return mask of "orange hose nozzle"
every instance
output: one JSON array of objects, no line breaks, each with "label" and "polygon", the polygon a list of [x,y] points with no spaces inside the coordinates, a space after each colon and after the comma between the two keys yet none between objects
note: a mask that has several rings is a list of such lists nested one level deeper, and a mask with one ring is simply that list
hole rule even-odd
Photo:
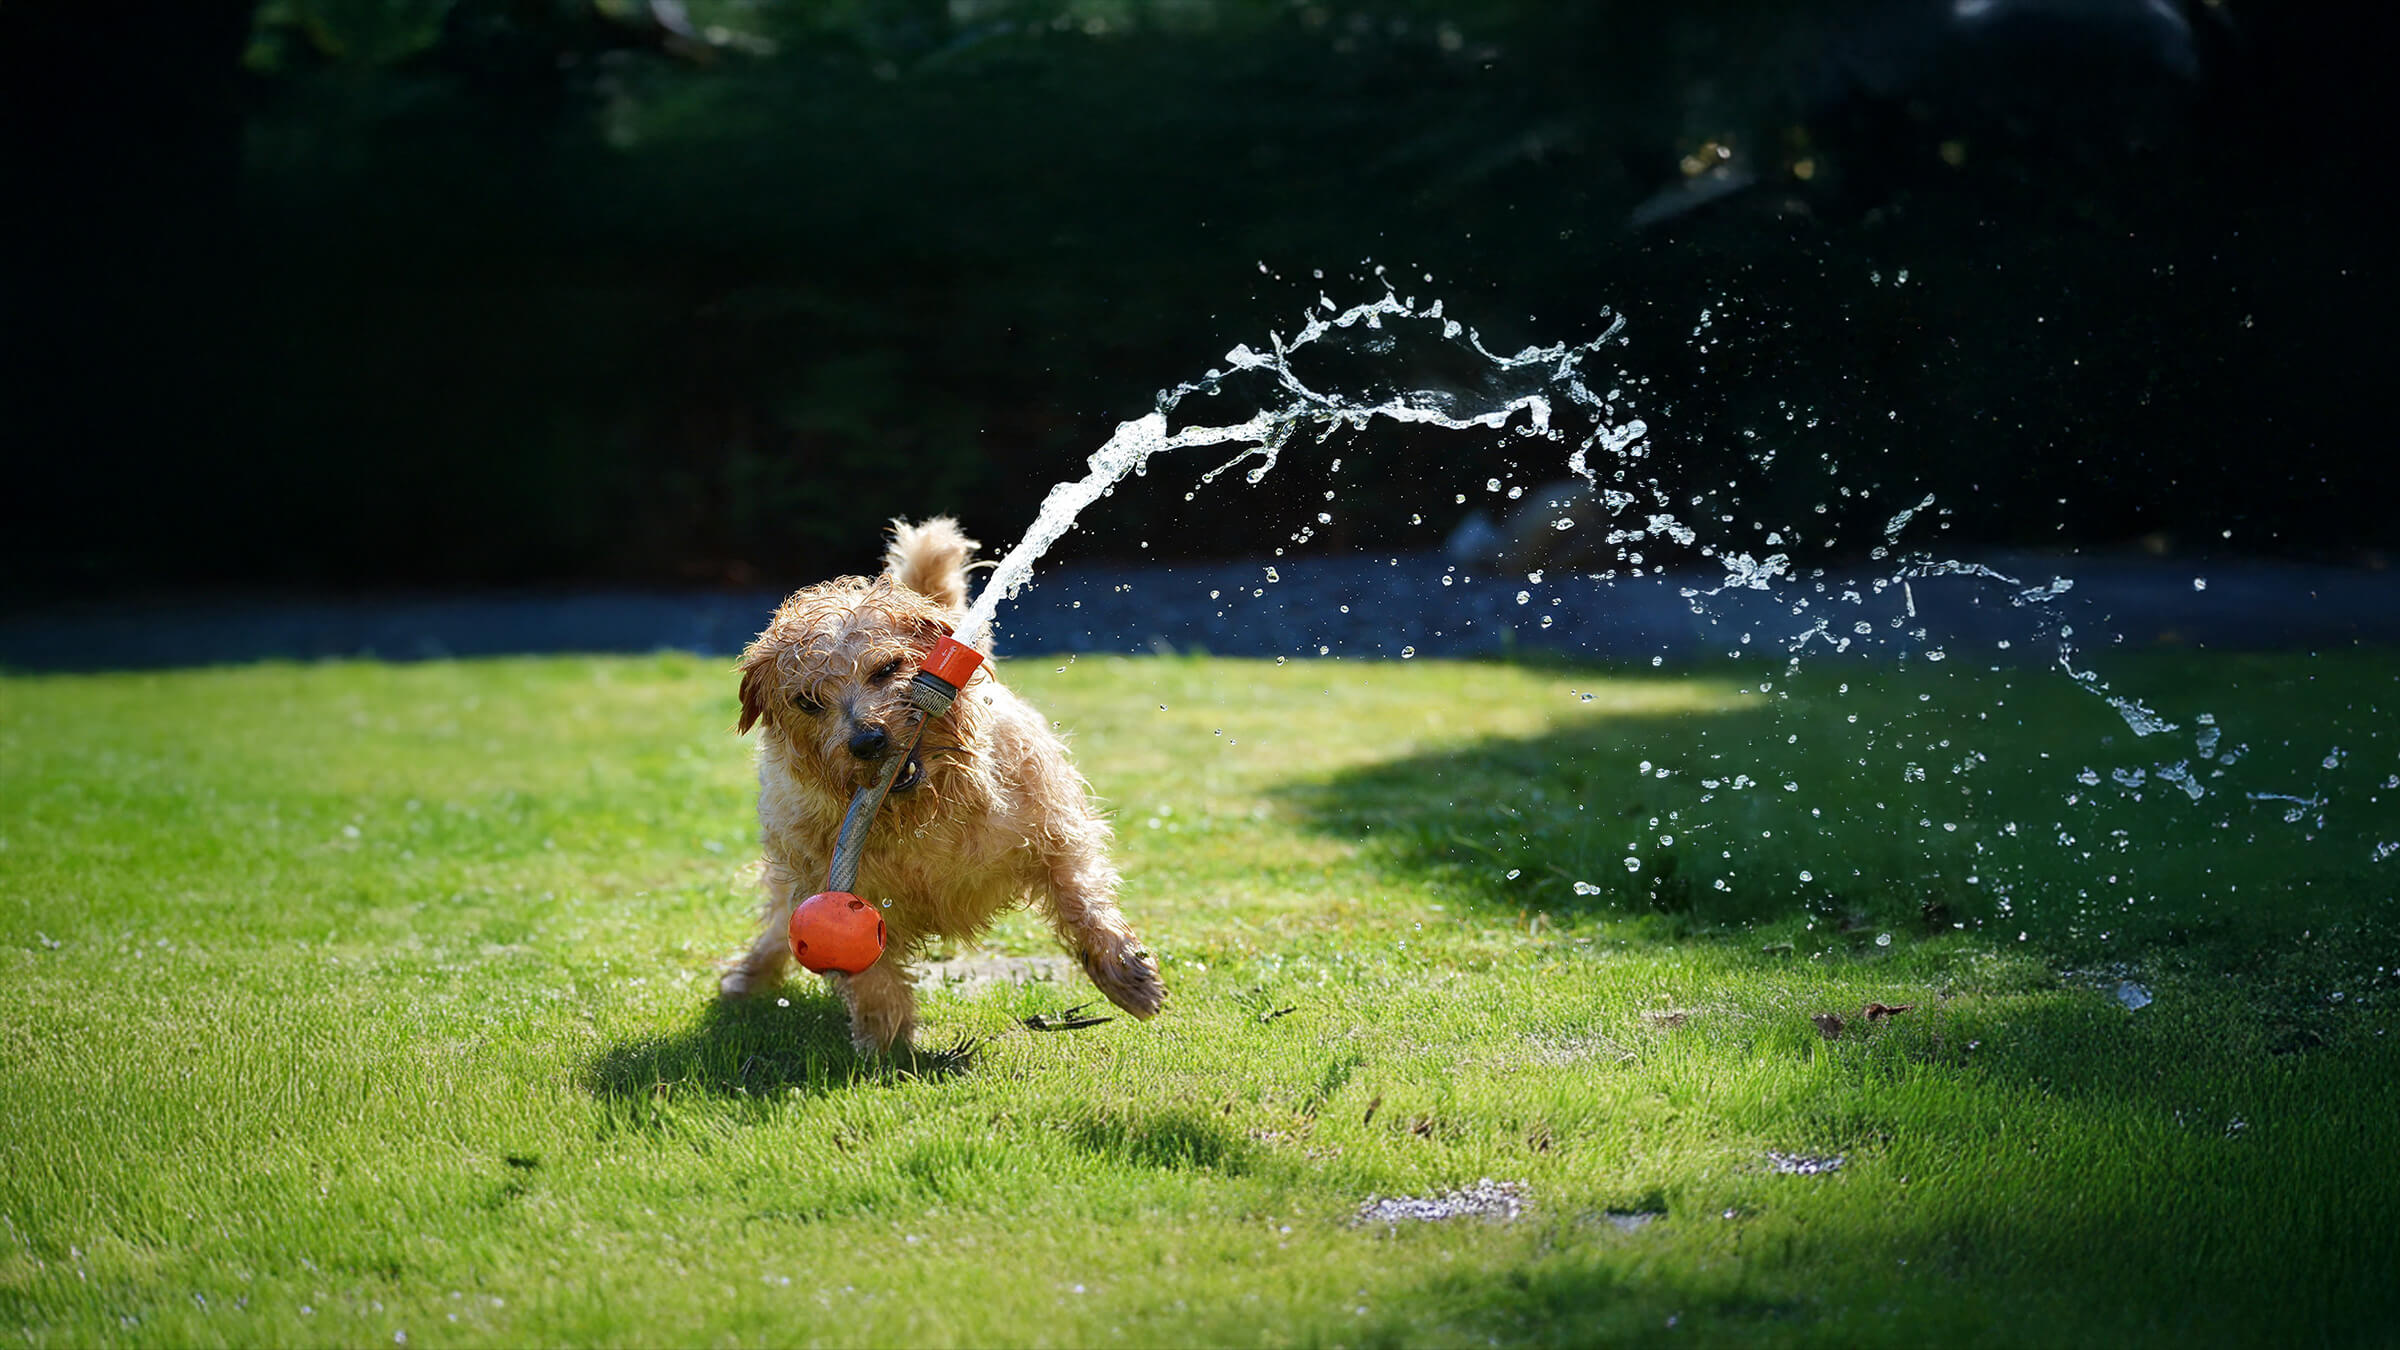
[{"label": "orange hose nozzle", "polygon": [[962,689],[985,660],[983,654],[952,637],[946,636],[938,640],[921,665],[921,672],[940,680],[956,689]]}]

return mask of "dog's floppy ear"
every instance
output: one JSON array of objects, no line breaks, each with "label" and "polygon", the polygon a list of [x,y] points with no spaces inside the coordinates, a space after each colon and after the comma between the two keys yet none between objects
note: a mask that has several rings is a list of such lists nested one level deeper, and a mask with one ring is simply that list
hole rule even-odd
[{"label": "dog's floppy ear", "polygon": [[737,735],[746,735],[764,714],[766,705],[773,692],[773,657],[769,652],[755,652],[746,656],[740,666],[742,676],[739,688],[740,715],[737,724]]}]

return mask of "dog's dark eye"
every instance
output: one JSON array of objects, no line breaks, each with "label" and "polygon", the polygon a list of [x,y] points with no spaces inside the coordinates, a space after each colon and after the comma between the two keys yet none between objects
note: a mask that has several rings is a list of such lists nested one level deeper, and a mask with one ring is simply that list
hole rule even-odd
[{"label": "dog's dark eye", "polygon": [[878,668],[871,676],[871,682],[879,684],[888,681],[897,675],[905,664],[902,659],[895,658]]},{"label": "dog's dark eye", "polygon": [[822,703],[806,695],[794,695],[792,702],[793,706],[806,715],[814,716],[823,712],[824,708]]}]

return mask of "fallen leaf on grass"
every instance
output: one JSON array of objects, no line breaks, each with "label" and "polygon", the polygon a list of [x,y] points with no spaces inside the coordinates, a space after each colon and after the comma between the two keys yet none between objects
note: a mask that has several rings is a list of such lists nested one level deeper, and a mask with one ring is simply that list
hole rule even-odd
[{"label": "fallen leaf on grass", "polygon": [[[1891,1005],[1878,1002],[1868,1002],[1859,1015],[1867,1023],[1880,1022],[1914,1010],[1917,1004]],[[1812,1020],[1821,1036],[1828,1040],[1839,1039],[1850,1024],[1842,1015],[1832,1013],[1812,1014]]]},{"label": "fallen leaf on grass", "polygon": [[1087,1016],[1084,1011],[1092,1005],[1085,1003],[1055,1014],[1039,1013],[1020,1019],[1021,1025],[1032,1031],[1045,1032],[1081,1029],[1113,1021],[1113,1016]]},{"label": "fallen leaf on grass", "polygon": [[910,1050],[905,1067],[900,1068],[902,1078],[921,1079],[942,1077],[964,1072],[973,1067],[976,1056],[985,1043],[982,1038],[963,1035],[950,1046],[926,1050]]}]

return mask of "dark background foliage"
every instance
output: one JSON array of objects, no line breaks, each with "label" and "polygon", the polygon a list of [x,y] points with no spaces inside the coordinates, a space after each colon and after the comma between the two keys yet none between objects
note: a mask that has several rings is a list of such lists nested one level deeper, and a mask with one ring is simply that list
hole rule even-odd
[{"label": "dark background foliage", "polygon": [[[1797,409],[1843,480],[1941,492],[1962,545],[2233,550],[2378,565],[2395,536],[2379,381],[2389,364],[2388,61],[2337,8],[2059,0],[1614,3],[1202,0],[165,0],[152,4],[0,8],[9,81],[5,594],[11,604],[201,587],[334,589],[545,584],[785,584],[864,565],[883,518],[947,509],[999,544],[1123,417],[1326,296],[1438,295],[1497,346],[1590,337],[1621,311],[1664,470],[1697,487],[1737,481],[1744,512],[1792,518],[1823,496],[1823,467],[1758,457]],[[1291,529],[1276,509],[1191,511],[1165,491],[1121,491],[1072,547],[1152,557],[1257,553]],[[1457,445],[1391,434],[1372,447],[1386,490],[1354,496],[1331,543],[1389,539],[1410,512],[1450,509]],[[1703,307],[1721,314],[1705,347],[1689,337]]]}]

